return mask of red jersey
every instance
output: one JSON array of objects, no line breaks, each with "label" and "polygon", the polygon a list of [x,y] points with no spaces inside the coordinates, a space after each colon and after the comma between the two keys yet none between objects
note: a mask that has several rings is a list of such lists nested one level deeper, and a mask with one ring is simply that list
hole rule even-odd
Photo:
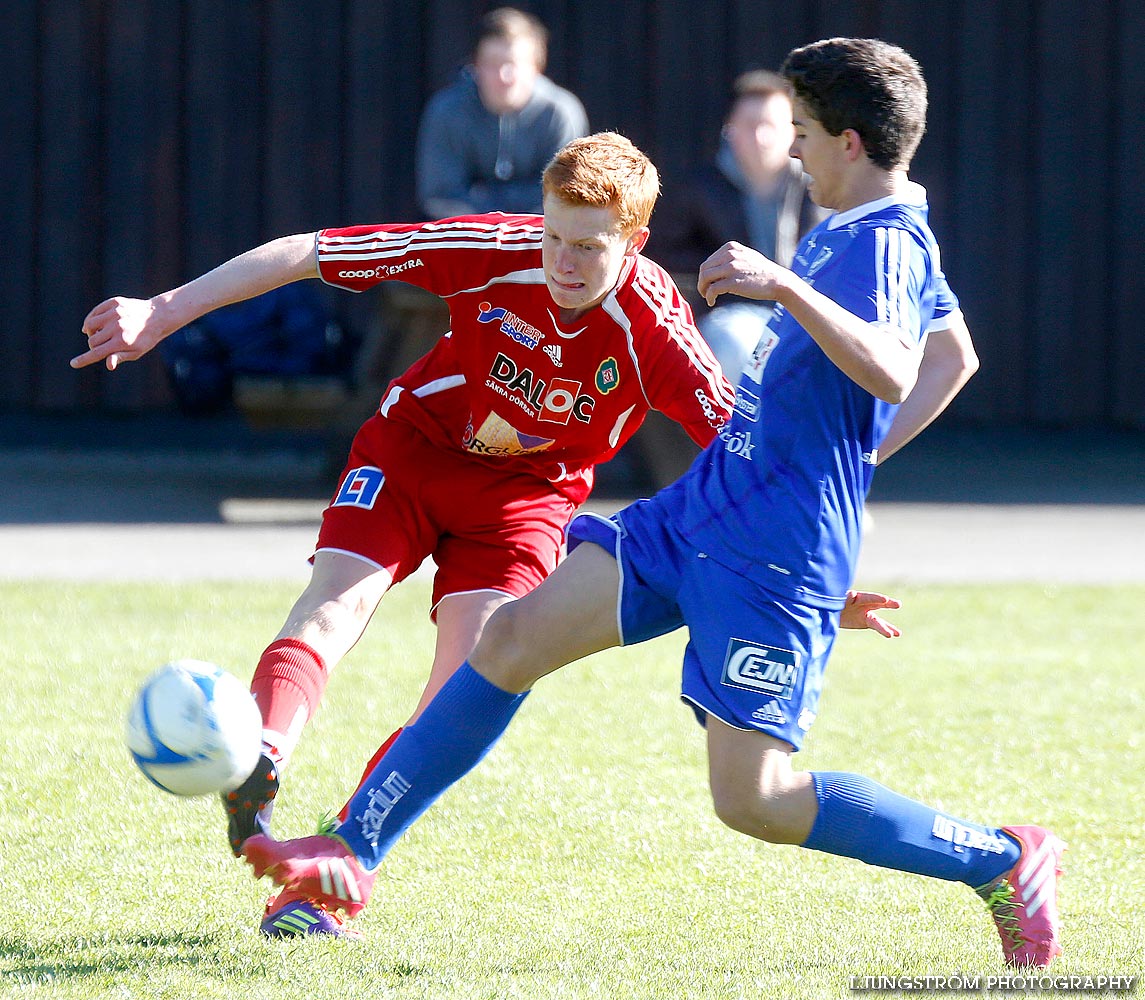
[{"label": "red jersey", "polygon": [[545,479],[576,504],[583,501],[591,490],[594,466],[612,457],[640,426],[649,409],[658,409],[682,425],[696,442],[705,446],[730,416],[735,395],[694,324],[692,311],[665,270],[637,254],[606,299],[570,324],[564,324],[545,284],[541,246],[544,217],[493,214],[424,223],[329,229],[318,233],[316,251],[320,278],[330,284],[357,292],[392,278],[412,283],[444,298],[450,310],[451,330],[422,358],[391,383],[380,407],[384,417],[413,424],[437,446],[469,453],[517,472],[530,472]]}]

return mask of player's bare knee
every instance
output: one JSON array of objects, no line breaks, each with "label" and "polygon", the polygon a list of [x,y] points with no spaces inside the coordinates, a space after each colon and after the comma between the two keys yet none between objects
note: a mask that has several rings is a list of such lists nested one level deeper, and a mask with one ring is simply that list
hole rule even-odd
[{"label": "player's bare knee", "polygon": [[806,837],[795,802],[798,789],[784,774],[766,769],[757,782],[740,782],[713,783],[712,790],[713,804],[717,817],[731,829],[763,841],[776,844],[801,843]]},{"label": "player's bare knee", "polygon": [[752,793],[712,797],[717,817],[731,829],[765,842],[779,844],[797,844],[805,840],[805,834],[792,823],[788,812],[781,802]]},{"label": "player's bare knee", "polygon": [[500,606],[485,624],[481,638],[470,657],[472,665],[491,681],[507,690],[524,690],[531,686],[537,676],[536,647],[536,629],[529,624],[528,614],[520,614],[519,602],[513,601]]},{"label": "player's bare knee", "polygon": [[762,808],[758,796],[747,790],[712,788],[713,805],[716,815],[726,826],[738,832],[762,839],[760,832],[766,825],[766,811]]}]

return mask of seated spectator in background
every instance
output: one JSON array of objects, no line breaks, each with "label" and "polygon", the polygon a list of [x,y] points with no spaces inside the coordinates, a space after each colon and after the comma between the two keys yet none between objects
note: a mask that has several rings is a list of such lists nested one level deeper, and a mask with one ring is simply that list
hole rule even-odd
[{"label": "seated spectator in background", "polygon": [[[671,272],[695,273],[714,249],[731,240],[749,245],[783,266],[790,266],[798,240],[826,215],[810,199],[800,162],[788,156],[794,136],[791,94],[784,78],[767,70],[752,70],[739,75],[733,86],[733,99],[723,125],[719,149],[713,161],[702,164],[678,191],[666,190],[664,204],[657,217],[658,230],[649,253]],[[733,385],[759,340],[772,311],[772,303],[727,296],[726,301],[707,313],[702,302],[696,302],[698,325]]]},{"label": "seated spectator in background", "polygon": [[508,213],[540,213],[542,209],[541,174],[557,149],[588,132],[587,114],[578,98],[543,75],[547,57],[547,30],[537,18],[507,6],[486,14],[479,25],[472,64],[464,68],[455,82],[431,97],[423,114],[415,151],[418,206],[428,219],[500,211]]}]

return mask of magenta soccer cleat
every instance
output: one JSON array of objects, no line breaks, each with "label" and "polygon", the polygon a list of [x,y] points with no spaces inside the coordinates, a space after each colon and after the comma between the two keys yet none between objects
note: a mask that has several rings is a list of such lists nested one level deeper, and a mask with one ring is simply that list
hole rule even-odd
[{"label": "magenta soccer cleat", "polygon": [[1047,967],[1062,950],[1060,939],[1061,923],[1058,909],[1057,886],[1061,871],[1061,858],[1066,845],[1049,831],[1037,826],[1002,827],[1004,832],[1018,841],[1021,847],[1020,859],[1009,871],[977,890],[991,912],[1001,939],[1006,962],[1015,966]]},{"label": "magenta soccer cleat", "polygon": [[256,834],[243,843],[243,854],[254,870],[257,877],[268,875],[279,885],[332,910],[343,909],[350,918],[360,912],[369,900],[375,875],[363,868],[351,851],[335,836],[319,835],[282,841],[277,841],[266,835]]}]

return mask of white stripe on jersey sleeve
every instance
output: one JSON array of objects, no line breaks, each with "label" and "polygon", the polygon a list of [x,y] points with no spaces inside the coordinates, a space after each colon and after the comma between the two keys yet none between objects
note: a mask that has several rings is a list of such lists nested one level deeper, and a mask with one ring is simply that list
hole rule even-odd
[{"label": "white stripe on jersey sleeve", "polygon": [[412,390],[414,396],[420,398],[463,385],[467,382],[464,375],[445,376],[424,384]]},{"label": "white stripe on jersey sleeve", "polygon": [[955,318],[962,318],[962,314],[960,309],[956,308],[950,312],[939,315],[937,312],[925,331],[928,333],[950,329],[953,325]]},{"label": "white stripe on jersey sleeve", "polygon": [[393,237],[403,237],[420,234],[445,237],[454,236],[470,236],[476,238],[495,236],[499,233],[515,237],[526,237],[539,236],[542,232],[542,227],[522,224],[494,224],[469,221],[445,223],[426,223],[403,232],[387,232],[384,227],[358,234],[324,235],[323,240],[331,246],[350,246]]},{"label": "white stripe on jersey sleeve", "polygon": [[655,314],[661,325],[668,329],[674,340],[682,347],[696,369],[706,376],[710,393],[714,399],[722,399],[729,407],[734,405],[734,388],[730,392],[724,388],[725,381],[730,385],[731,378],[726,375],[724,381],[717,376],[719,368],[705,357],[712,353],[696,346],[704,343],[703,338],[694,324],[687,321],[683,307],[674,303],[671,291],[663,282],[654,280],[646,283],[641,279],[646,276],[638,275],[632,287]]},{"label": "white stripe on jersey sleeve", "polygon": [[895,269],[896,280],[895,289],[896,317],[900,326],[905,326],[910,322],[911,310],[909,298],[910,292],[910,270],[912,258],[913,241],[905,230],[895,229],[895,241],[897,265]]},{"label": "white stripe on jersey sleeve", "polygon": [[900,228],[881,228],[874,229],[877,280],[876,293],[876,320],[885,322],[897,328],[905,328],[911,314],[909,298],[909,272],[911,260],[912,242],[907,233]]},{"label": "white stripe on jersey sleeve", "polygon": [[448,249],[486,249],[493,247],[508,251],[538,249],[542,232],[540,227],[472,225],[467,223],[446,225],[432,224],[416,230],[393,232],[376,231],[355,236],[320,236],[318,242],[318,260],[369,261],[398,257],[425,250]]}]

